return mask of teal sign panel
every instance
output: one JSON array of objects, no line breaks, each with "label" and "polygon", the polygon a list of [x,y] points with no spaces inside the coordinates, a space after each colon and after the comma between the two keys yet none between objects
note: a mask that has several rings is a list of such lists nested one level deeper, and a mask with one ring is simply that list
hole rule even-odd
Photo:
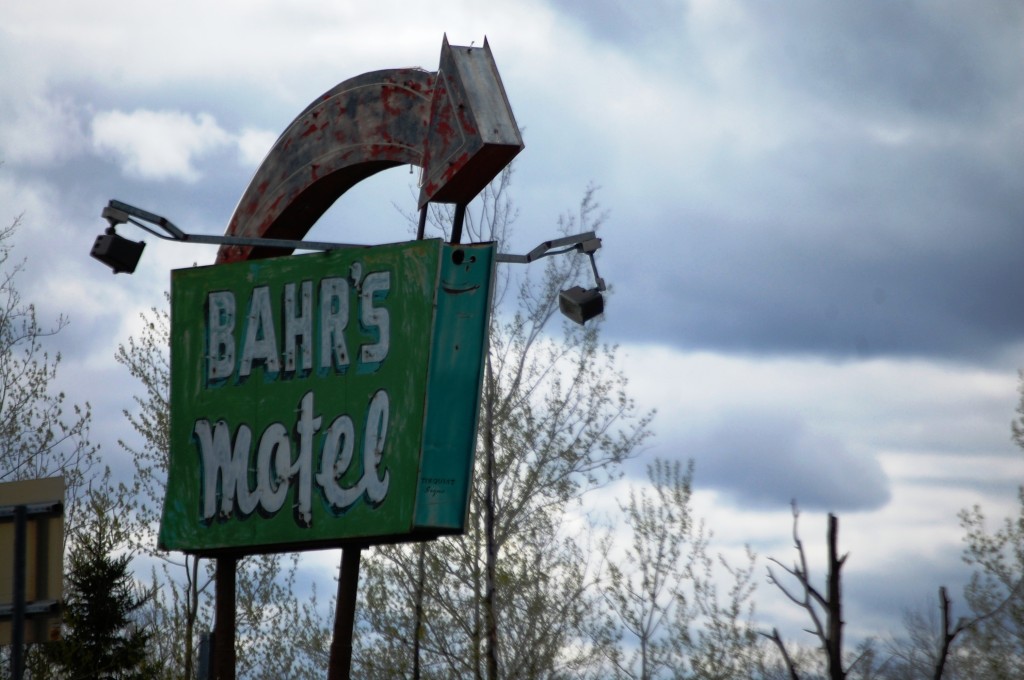
[{"label": "teal sign panel", "polygon": [[493,244],[447,245],[437,239],[186,269],[172,271],[171,316],[171,441],[167,488],[159,539],[162,548],[201,554],[260,552],[427,539],[463,531],[468,507],[494,263]]}]

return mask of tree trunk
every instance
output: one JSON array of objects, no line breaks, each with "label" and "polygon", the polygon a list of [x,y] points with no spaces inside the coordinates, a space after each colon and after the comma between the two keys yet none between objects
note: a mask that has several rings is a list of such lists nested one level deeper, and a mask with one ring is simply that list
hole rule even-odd
[{"label": "tree trunk", "polygon": [[216,605],[214,638],[215,670],[216,680],[234,680],[236,676],[235,632],[236,626],[235,594],[236,588],[237,557],[232,556],[216,558],[216,590],[215,595]]},{"label": "tree trunk", "polygon": [[184,638],[185,646],[184,655],[185,680],[193,680],[197,675],[194,667],[193,638],[198,609],[198,557],[186,557],[186,568],[190,570],[188,574],[189,579],[186,608],[186,616]]},{"label": "tree trunk", "polygon": [[494,405],[495,391],[492,374],[488,360],[487,382],[487,393],[485,397],[484,445],[485,463],[485,590],[484,605],[486,621],[486,656],[487,680],[498,680],[498,643],[496,605],[496,574],[497,548],[495,539],[495,455],[493,423],[494,425]]},{"label": "tree trunk", "polygon": [[425,543],[421,543],[417,546],[418,552],[417,577],[415,596],[415,607],[413,663],[413,680],[420,680],[420,641],[423,625],[423,608],[425,569],[425,553],[426,547]]},{"label": "tree trunk", "polygon": [[841,578],[840,571],[844,560],[838,557],[837,547],[838,539],[838,520],[836,516],[830,513],[828,517],[828,550],[829,560],[827,605],[828,609],[828,626],[826,642],[830,676],[830,680],[845,680],[846,674],[843,668],[842,651],[842,626]]},{"label": "tree trunk", "polygon": [[328,670],[328,680],[349,680],[353,648],[352,641],[360,565],[361,547],[357,545],[344,547],[342,553],[332,642],[330,648],[330,654]]}]

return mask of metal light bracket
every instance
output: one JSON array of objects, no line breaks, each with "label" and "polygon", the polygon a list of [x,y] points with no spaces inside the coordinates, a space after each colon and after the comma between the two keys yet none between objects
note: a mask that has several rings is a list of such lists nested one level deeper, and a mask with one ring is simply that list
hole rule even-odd
[{"label": "metal light bracket", "polygon": [[[359,244],[266,238],[189,234],[179,228],[166,218],[117,200],[110,200],[100,215],[110,223],[105,233],[97,238],[92,250],[92,256],[110,266],[115,273],[133,273],[145,244],[128,240],[115,233],[119,224],[131,224],[163,240],[188,243],[320,251],[327,251],[342,248],[359,248],[368,246]],[[528,253],[522,255],[498,253],[494,260],[504,263],[527,264],[546,257],[576,252],[586,255],[589,259],[596,283],[595,287],[587,289],[576,286],[560,293],[559,300],[561,311],[571,319],[581,324],[603,312],[603,293],[606,289],[605,281],[598,272],[594,254],[603,244],[593,231],[543,241]]]}]

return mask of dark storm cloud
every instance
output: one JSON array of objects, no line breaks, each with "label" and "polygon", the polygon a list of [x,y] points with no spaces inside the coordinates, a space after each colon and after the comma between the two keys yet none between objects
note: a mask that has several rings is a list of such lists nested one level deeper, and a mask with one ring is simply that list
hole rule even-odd
[{"label": "dark storm cloud", "polygon": [[886,504],[890,497],[889,481],[874,455],[852,453],[837,439],[810,429],[797,417],[788,414],[747,411],[725,412],[714,422],[696,432],[683,436],[679,448],[695,458],[697,486],[719,490],[730,503],[742,508],[763,509],[785,508],[795,500],[802,509],[838,512],[850,512],[876,509]]},{"label": "dark storm cloud", "polygon": [[1016,80],[1021,52],[1019,29],[1024,12],[1017,1],[969,3],[921,1],[897,2],[878,0],[850,3],[822,3],[809,0],[783,3],[744,2],[754,34],[758,61],[765,73],[807,96],[842,101],[856,110],[876,110],[897,114],[910,112],[942,117],[974,120],[994,110],[1016,88],[1006,86]]},{"label": "dark storm cloud", "polygon": [[[1024,338],[1024,265],[1024,170],[1019,162],[1024,146],[1019,107],[1024,97],[1024,45],[1018,34],[1024,14],[1017,5],[987,3],[983,6],[869,2],[785,5],[751,2],[748,9],[750,110],[765,126],[791,122],[784,142],[766,152],[747,156],[724,149],[701,163],[702,186],[714,186],[714,197],[682,184],[675,195],[661,198],[660,211],[651,221],[666,226],[660,233],[647,235],[642,254],[627,244],[603,254],[620,293],[609,307],[609,328],[618,337],[661,341],[692,348],[747,352],[809,353],[844,357],[925,355],[984,360]],[[619,306],[642,312],[643,324],[621,322],[612,312]]]},{"label": "dark storm cloud", "polygon": [[[960,118],[975,118],[1014,93],[1007,90],[1007,82],[1017,81],[1022,48],[1018,33],[1024,16],[1024,6],[1014,0],[998,0],[975,3],[926,0],[896,2],[877,0],[843,3],[825,3],[807,0],[778,3],[747,0],[736,3],[737,9],[723,12],[720,36],[710,36],[726,43],[742,42],[750,48],[758,74],[811,97],[843,100],[856,109],[876,108],[893,112],[907,110]],[[607,0],[552,0],[551,5],[596,39],[628,52],[689,52],[689,38],[703,39],[701,25],[687,20],[692,4],[687,0],[657,0],[628,4]]]},{"label": "dark storm cloud", "polygon": [[[638,257],[608,249],[609,270],[615,269],[623,306],[642,312],[644,339],[735,351],[809,352],[843,356],[906,355],[951,355],[983,359],[1024,337],[1024,318],[1016,311],[1024,307],[1024,200],[1020,199],[1024,175],[985,164],[983,157],[963,151],[860,149],[822,140],[819,152],[834,148],[836,162],[820,163],[797,148],[773,157],[776,162],[738,170],[728,179],[741,205],[700,208],[678,202],[662,211],[662,222],[680,226]],[[637,324],[619,327],[613,313],[608,321],[616,335],[642,332]],[[667,272],[656,279],[651,271]]]}]

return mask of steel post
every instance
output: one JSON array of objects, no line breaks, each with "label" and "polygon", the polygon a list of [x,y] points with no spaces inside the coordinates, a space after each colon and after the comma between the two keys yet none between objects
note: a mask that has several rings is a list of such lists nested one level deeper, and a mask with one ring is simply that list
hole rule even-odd
[{"label": "steel post", "polygon": [[14,510],[15,538],[14,553],[13,596],[11,671],[13,680],[22,680],[24,676],[24,642],[26,615],[26,573],[27,551],[27,509],[25,505],[17,505]]},{"label": "steel post", "polygon": [[360,564],[361,546],[350,546],[343,549],[339,579],[336,612],[328,672],[328,680],[350,680],[352,652],[352,643]]},{"label": "steel post", "polygon": [[219,557],[216,562],[214,652],[215,676],[216,680],[235,680],[235,668],[236,664],[235,643],[236,612],[235,607],[236,579],[237,557]]}]

